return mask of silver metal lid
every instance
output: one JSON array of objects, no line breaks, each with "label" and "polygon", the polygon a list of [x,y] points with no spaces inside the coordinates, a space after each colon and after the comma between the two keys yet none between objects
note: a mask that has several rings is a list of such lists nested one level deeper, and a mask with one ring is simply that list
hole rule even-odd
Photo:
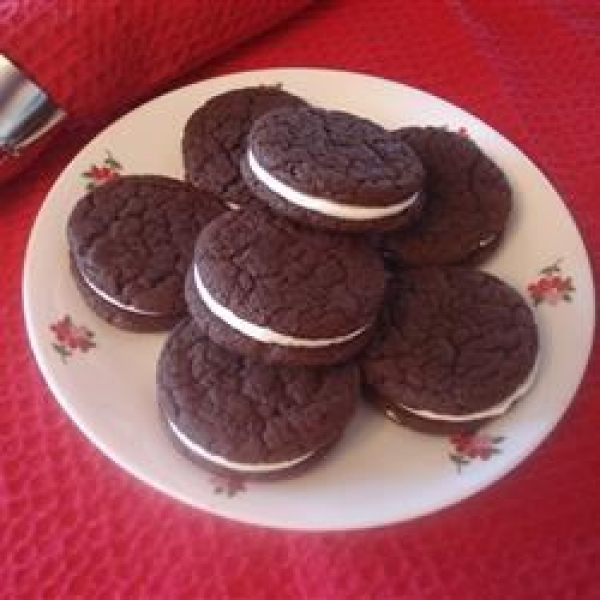
[{"label": "silver metal lid", "polygon": [[17,157],[46,133],[57,125],[67,114],[54,103],[45,91],[32,81],[15,65],[5,55],[0,54],[0,163],[7,161],[12,157]]}]

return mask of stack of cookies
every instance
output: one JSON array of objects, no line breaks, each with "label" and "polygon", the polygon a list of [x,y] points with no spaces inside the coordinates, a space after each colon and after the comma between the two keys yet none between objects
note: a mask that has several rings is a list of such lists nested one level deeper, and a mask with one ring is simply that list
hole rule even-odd
[{"label": "stack of cookies", "polygon": [[232,91],[210,99],[189,118],[182,140],[187,183],[150,176],[127,176],[85,196],[76,207],[69,222],[71,262],[79,290],[93,309],[115,325],[136,330],[172,329],[161,354],[157,370],[158,399],[167,432],[180,452],[211,469],[259,478],[275,478],[300,471],[324,454],[341,437],[359,401],[366,398],[394,421],[418,430],[442,433],[472,429],[509,409],[531,386],[537,361],[538,337],[531,311],[517,292],[497,278],[472,268],[498,247],[511,207],[511,190],[500,169],[467,138],[439,128],[409,128],[391,132],[362,117],[316,107],[278,88],[260,87]]}]

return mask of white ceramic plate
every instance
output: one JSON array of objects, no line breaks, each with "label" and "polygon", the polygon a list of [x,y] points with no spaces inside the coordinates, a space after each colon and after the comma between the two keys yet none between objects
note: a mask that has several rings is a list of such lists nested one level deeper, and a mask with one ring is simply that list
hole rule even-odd
[{"label": "white ceramic plate", "polygon": [[[407,86],[359,74],[311,69],[284,69],[240,73],[201,82],[155,99],[120,119],[90,142],[61,174],[43,205],[31,234],[25,262],[23,290],[27,330],[38,364],[56,399],[84,434],[102,451],[130,473],[163,492],[190,505],[237,520],[276,527],[312,530],[362,528],[410,519],[453,504],[496,481],[530,454],[553,428],[573,398],[589,357],[594,321],[594,293],[587,253],[571,216],[547,179],[523,153],[484,122],[443,100]],[[478,437],[455,439],[430,437],[399,428],[363,406],[341,442],[326,459],[300,478],[276,483],[248,483],[214,478],[177,454],[162,433],[155,402],[155,361],[165,336],[127,333],[105,324],[88,309],[79,296],[69,273],[65,227],[69,212],[87,187],[119,173],[155,173],[181,177],[180,137],[185,122],[194,109],[213,95],[238,87],[276,83],[320,106],[345,110],[370,118],[390,128],[410,124],[444,126],[470,136],[500,165],[509,178],[515,193],[515,207],[502,248],[484,268],[507,280],[533,302],[541,331],[541,368],[533,391],[510,414],[491,423]]]}]

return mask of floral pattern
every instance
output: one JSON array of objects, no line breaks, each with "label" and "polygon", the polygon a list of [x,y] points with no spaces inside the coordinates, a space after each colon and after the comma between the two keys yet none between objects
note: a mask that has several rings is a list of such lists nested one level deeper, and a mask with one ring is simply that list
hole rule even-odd
[{"label": "floral pattern", "polygon": [[468,465],[473,461],[478,459],[485,461],[502,452],[500,446],[505,440],[505,436],[495,436],[477,433],[465,433],[455,435],[450,437],[450,442],[454,449],[449,454],[450,459],[455,465],[459,474],[463,468]]},{"label": "floral pattern", "polygon": [[66,363],[68,358],[72,357],[76,350],[85,353],[96,346],[94,339],[94,333],[84,326],[78,326],[74,324],[70,316],[66,315],[57,322],[50,325],[50,329],[56,339],[52,346],[59,355],[63,363]]},{"label": "floral pattern", "polygon": [[528,289],[529,295],[535,306],[545,303],[551,305],[555,305],[562,301],[571,302],[573,294],[575,290],[571,277],[565,277],[562,272],[561,265],[562,259],[559,259],[552,264],[540,270],[538,276],[537,280],[529,284]]},{"label": "floral pattern", "polygon": [[82,173],[82,176],[86,182],[86,190],[90,191],[109,181],[113,180],[120,176],[123,168],[121,164],[115,159],[109,151],[106,151],[106,157],[100,165],[92,164],[88,170]]},{"label": "floral pattern", "polygon": [[240,478],[233,475],[221,475],[213,474],[210,478],[210,483],[213,487],[214,494],[224,494],[229,498],[233,497],[239,493],[246,491],[246,486],[244,481]]}]

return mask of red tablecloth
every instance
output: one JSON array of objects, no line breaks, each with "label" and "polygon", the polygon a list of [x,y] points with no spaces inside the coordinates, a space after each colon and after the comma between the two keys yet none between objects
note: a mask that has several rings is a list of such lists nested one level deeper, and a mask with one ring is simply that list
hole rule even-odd
[{"label": "red tablecloth", "polygon": [[[71,156],[85,143],[92,131],[77,129],[66,132],[52,152],[45,155],[28,174],[0,190],[1,333],[0,344],[0,596],[60,598],[298,598],[323,600],[336,598],[471,598],[475,599],[600,598],[600,453],[597,440],[600,422],[600,354],[596,346],[585,379],[568,414],[540,449],[505,479],[465,502],[426,518],[374,530],[331,534],[284,533],[233,523],[178,504],[132,479],[91,446],[62,412],[46,388],[29,349],[23,323],[20,288],[24,250],[32,222],[49,187]],[[399,2],[395,0],[343,0],[319,3],[278,29],[219,58],[189,77],[189,81],[244,69],[277,66],[324,66],[372,73],[432,91],[477,114],[519,145],[552,179],[575,216],[593,259],[600,253],[600,102],[600,4],[590,0],[511,2],[475,0]]]}]

